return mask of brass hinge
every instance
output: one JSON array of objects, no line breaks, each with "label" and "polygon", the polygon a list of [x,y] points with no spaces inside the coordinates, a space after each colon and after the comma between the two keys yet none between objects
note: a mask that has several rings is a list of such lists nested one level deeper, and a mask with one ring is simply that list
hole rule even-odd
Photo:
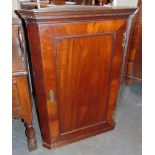
[{"label": "brass hinge", "polygon": [[127,33],[125,32],[124,31],[122,43],[122,47],[125,47],[127,38]]},{"label": "brass hinge", "polygon": [[52,90],[50,90],[49,93],[50,102],[53,104],[54,100],[54,91]]}]

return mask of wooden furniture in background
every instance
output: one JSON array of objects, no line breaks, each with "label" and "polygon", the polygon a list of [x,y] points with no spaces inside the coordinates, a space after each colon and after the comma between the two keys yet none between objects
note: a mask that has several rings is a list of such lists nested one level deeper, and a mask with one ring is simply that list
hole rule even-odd
[{"label": "wooden furniture in background", "polygon": [[101,133],[108,131],[114,128],[115,124],[115,109],[117,101],[117,95],[119,87],[120,77],[124,53],[127,24],[129,16],[135,12],[136,8],[128,8],[124,9],[118,8],[113,9],[109,8],[88,6],[72,6],[68,7],[62,6],[57,7],[52,7],[47,10],[20,10],[16,12],[26,23],[26,28],[28,35],[33,73],[37,98],[37,104],[39,112],[40,127],[44,146],[50,149],[61,146]]},{"label": "wooden furniture in background", "polygon": [[37,149],[37,145],[35,136],[35,132],[32,123],[32,110],[31,99],[29,91],[28,78],[28,74],[24,49],[22,38],[21,23],[19,20],[20,19],[13,19],[12,30],[13,34],[12,35],[12,79],[12,114],[13,118],[20,119],[21,119],[24,121],[26,128],[26,134],[28,142],[28,147],[30,151]]},{"label": "wooden furniture in background", "polygon": [[[48,7],[49,7],[50,4],[60,5],[64,5],[66,1],[75,1],[76,3],[76,5],[103,5],[108,3],[108,0],[40,0],[40,6],[41,8]],[[22,10],[23,9],[32,9],[37,8],[38,4],[37,6],[37,0],[33,0],[29,1],[22,1],[20,2]]]},{"label": "wooden furniture in background", "polygon": [[126,83],[129,84],[136,82],[138,82],[142,81],[142,0],[139,0],[138,3],[139,10],[138,11],[134,19],[133,25],[133,30],[130,35],[130,36],[129,49],[128,47],[126,62],[127,64],[125,76],[126,76]]}]

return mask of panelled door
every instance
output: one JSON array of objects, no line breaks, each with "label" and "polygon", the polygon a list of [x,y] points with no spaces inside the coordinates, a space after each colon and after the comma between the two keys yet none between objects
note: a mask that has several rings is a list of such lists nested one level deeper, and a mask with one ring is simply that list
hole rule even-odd
[{"label": "panelled door", "polygon": [[[121,19],[119,20],[112,20],[85,22],[79,22],[52,24],[50,26],[45,24],[39,26],[44,72],[45,86],[47,98],[48,112],[50,122],[51,138],[54,142],[66,140],[66,138],[73,139],[76,137],[80,138],[82,135],[86,136],[90,134],[95,134],[95,132],[99,132],[113,128],[114,124],[113,118],[113,114],[116,102],[117,92],[119,83],[123,54],[123,49],[122,45],[123,37],[126,27],[126,20]],[[51,97],[51,91],[53,96]]]}]

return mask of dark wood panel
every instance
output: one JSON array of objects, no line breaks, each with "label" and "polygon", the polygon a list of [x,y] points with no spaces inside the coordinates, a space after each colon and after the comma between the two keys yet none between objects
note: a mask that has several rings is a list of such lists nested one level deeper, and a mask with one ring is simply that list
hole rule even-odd
[{"label": "dark wood panel", "polygon": [[[92,22],[88,23],[88,22],[65,24],[55,24],[50,26],[48,25],[43,25],[39,27],[40,31],[41,40],[42,54],[42,58],[44,69],[45,86],[46,90],[46,94],[48,95],[50,90],[52,89],[59,100],[59,97],[58,97],[60,93],[57,89],[56,82],[58,79],[55,75],[57,69],[55,65],[55,58],[56,60],[55,54],[56,56],[55,48],[57,48],[55,44],[56,40],[63,40],[64,38],[73,39],[77,37],[79,37],[78,42],[83,42],[83,38],[84,39],[89,36],[89,37],[94,39],[93,42],[89,43],[90,47],[83,45],[84,50],[88,47],[87,53],[90,52],[91,46],[95,47],[94,51],[96,52],[96,45],[95,38],[102,38],[103,34],[111,36],[113,32],[116,38],[116,33],[118,29],[120,32],[118,30],[118,36],[119,36],[121,32],[121,36],[120,40],[122,40],[122,34],[124,30],[125,32],[125,27],[126,21],[124,20],[118,20],[116,21],[105,21]],[[49,96],[47,96],[48,99],[48,107],[49,117],[51,121],[50,124],[52,140],[56,140],[59,136],[61,132],[60,127],[61,123],[59,122],[58,111],[56,111],[60,108],[58,107],[57,100],[55,100],[54,104],[50,104]],[[120,48],[122,44],[122,42],[120,42],[118,51],[119,50],[120,51],[118,56],[116,62],[115,66],[119,68],[120,70],[120,64],[117,64],[118,58],[124,53],[121,53],[121,49]],[[112,42],[109,46],[106,44],[111,42],[105,42],[105,40],[101,42],[103,43],[102,45],[100,41],[100,47],[103,47],[100,49],[104,49],[106,47],[113,46]],[[99,63],[105,63],[100,60],[98,64],[98,65],[102,65]],[[116,77],[120,75],[119,74],[113,73]],[[109,59],[104,58],[106,61],[105,65]],[[101,53],[106,50],[100,50],[100,54]],[[80,70],[76,69],[75,71],[76,73]],[[113,123],[113,118],[108,118],[111,119]],[[75,42],[74,47],[78,47],[80,46],[75,46]],[[106,53],[101,54],[104,56]],[[90,56],[87,61],[88,62],[90,58]],[[113,110],[111,110],[111,113],[113,113]],[[109,93],[105,91],[104,89],[105,93]],[[94,57],[91,54],[92,58]],[[91,101],[90,106],[92,103]],[[73,137],[72,135],[69,136]],[[96,58],[99,59],[99,57]],[[89,69],[88,72],[90,72]],[[84,70],[83,73],[85,73]],[[95,36],[97,37],[92,37]],[[82,58],[81,61],[83,60]],[[94,86],[95,88],[95,83]]]},{"label": "dark wood panel", "polygon": [[18,82],[14,81],[12,83],[12,103],[13,101],[12,106],[12,114],[14,118],[21,118],[22,114],[21,113],[21,108],[19,94],[18,90],[17,83]]},{"label": "dark wood panel", "polygon": [[[91,125],[92,124],[96,124],[100,122],[104,122],[106,118],[105,113],[106,109],[105,109],[108,92],[108,88],[112,53],[112,40],[113,38],[111,34],[107,34],[103,35],[86,37],[81,36],[72,38],[72,36],[69,38],[61,40],[57,40],[56,46],[57,58],[57,75],[59,91],[59,116],[60,121],[61,131],[63,133],[74,130]],[[103,111],[99,110],[103,108]]]},{"label": "dark wood panel", "polygon": [[21,29],[22,25],[21,27],[21,23],[20,19],[13,18],[12,34],[12,59],[13,57],[12,66],[12,71],[14,75],[16,72],[20,73],[22,72],[23,74],[27,74],[26,70],[25,59],[24,51],[22,50],[21,45],[24,43],[20,41]]}]

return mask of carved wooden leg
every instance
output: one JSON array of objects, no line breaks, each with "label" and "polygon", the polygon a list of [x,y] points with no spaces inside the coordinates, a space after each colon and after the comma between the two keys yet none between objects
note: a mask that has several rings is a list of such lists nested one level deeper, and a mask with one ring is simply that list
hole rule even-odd
[{"label": "carved wooden leg", "polygon": [[35,136],[35,131],[33,127],[32,122],[27,123],[26,121],[25,123],[26,129],[26,133],[28,144],[29,151],[32,151],[37,149],[37,144]]}]

